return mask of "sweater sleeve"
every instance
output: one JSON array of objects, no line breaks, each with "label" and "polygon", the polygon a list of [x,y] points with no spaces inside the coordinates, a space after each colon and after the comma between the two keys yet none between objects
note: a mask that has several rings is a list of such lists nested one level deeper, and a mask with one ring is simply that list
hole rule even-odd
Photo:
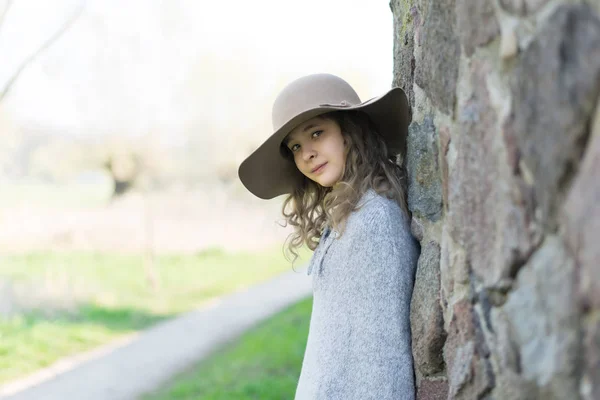
[{"label": "sweater sleeve", "polygon": [[389,207],[372,206],[358,212],[351,226],[349,220],[348,231],[352,230],[346,267],[347,289],[352,291],[353,304],[348,304],[347,309],[350,325],[348,349],[349,365],[354,366],[348,371],[350,380],[355,383],[355,398],[368,399],[414,399],[414,380],[410,325],[410,304],[418,253],[416,242],[410,233],[408,222],[399,213],[390,212]]}]

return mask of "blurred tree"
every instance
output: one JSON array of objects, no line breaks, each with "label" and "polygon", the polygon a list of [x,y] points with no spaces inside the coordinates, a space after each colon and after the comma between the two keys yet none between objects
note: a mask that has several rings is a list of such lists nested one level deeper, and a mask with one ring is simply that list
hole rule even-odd
[{"label": "blurred tree", "polygon": [[249,143],[257,143],[265,136],[265,125],[271,126],[269,112],[271,105],[272,84],[247,79],[248,76],[259,76],[261,65],[247,62],[254,56],[249,49],[237,49],[232,53],[211,51],[204,51],[191,60],[189,71],[177,85],[173,100],[179,110],[184,110],[185,119],[180,122],[185,128],[185,148],[182,152],[184,172],[187,182],[191,185],[199,183],[227,183],[237,177],[237,165]]},{"label": "blurred tree", "polygon": [[85,168],[96,168],[100,167],[107,171],[114,181],[113,199],[137,188],[145,192],[166,187],[174,178],[178,172],[177,165],[174,152],[160,141],[161,136],[157,131],[138,138],[119,136],[102,136],[99,141],[87,144]]},{"label": "blurred tree", "polygon": [[[43,135],[33,131],[19,135],[23,138],[16,151],[12,145],[5,150],[0,140],[0,169],[5,165],[11,165],[13,170],[10,175],[14,177],[30,177],[58,183],[65,183],[88,171],[104,170],[113,181],[113,199],[135,189],[146,191],[163,189],[178,178],[181,171],[176,152],[161,143],[158,134],[148,134],[138,138],[130,138],[113,135],[108,135],[92,138],[49,134]],[[10,126],[8,121],[2,119],[0,113],[0,132],[3,126]],[[7,152],[6,161],[2,155]],[[19,171],[14,171],[16,165]]]},{"label": "blurred tree", "polygon": [[[76,10],[55,33],[43,42],[41,46],[32,52],[21,63],[0,91],[0,102],[5,98],[21,74],[26,68],[29,65],[43,52],[55,42],[68,30],[81,14],[85,6],[85,1],[82,1]],[[0,29],[13,3],[13,0],[6,0],[4,8],[0,16]]]},{"label": "blurred tree", "polygon": [[107,170],[113,179],[114,183],[113,198],[122,195],[132,188],[139,176],[141,168],[140,163],[140,158],[135,152],[119,152],[108,155],[108,158],[103,165]]},{"label": "blurred tree", "polygon": [[9,176],[13,167],[12,161],[15,153],[19,147],[21,142],[21,136],[18,129],[13,120],[4,110],[0,103],[0,176]]},{"label": "blurred tree", "polygon": [[[47,140],[38,134],[30,135],[14,127],[0,109],[0,176],[22,177],[31,174],[30,166],[38,162],[37,158],[44,158],[42,148]],[[24,70],[31,64],[49,47],[54,43],[69,29],[82,13],[86,1],[82,1],[72,15],[48,38],[36,49],[23,59],[6,82],[0,83],[0,106]],[[10,0],[6,0],[0,3],[0,32],[14,2]],[[44,178],[50,178],[58,172],[53,167],[51,172],[43,172]]]},{"label": "blurred tree", "polygon": [[45,141],[40,143],[28,153],[26,169],[29,176],[30,176],[57,183],[63,183],[73,178],[86,167],[86,149],[85,144],[80,141],[65,137],[58,137],[54,135],[43,135]]}]

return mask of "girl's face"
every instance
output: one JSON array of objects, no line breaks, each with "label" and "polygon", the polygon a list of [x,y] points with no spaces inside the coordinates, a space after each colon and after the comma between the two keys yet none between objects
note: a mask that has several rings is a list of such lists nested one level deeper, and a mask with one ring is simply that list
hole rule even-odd
[{"label": "girl's face", "polygon": [[297,167],[302,174],[324,187],[331,187],[340,180],[343,174],[346,160],[346,144],[339,125],[336,121],[319,117],[315,117],[299,125],[284,139],[284,143],[292,153]]}]

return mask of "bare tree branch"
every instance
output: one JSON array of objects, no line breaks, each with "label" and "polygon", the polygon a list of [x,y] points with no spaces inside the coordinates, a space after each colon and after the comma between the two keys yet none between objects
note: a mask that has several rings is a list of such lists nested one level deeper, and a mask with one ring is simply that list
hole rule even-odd
[{"label": "bare tree branch", "polygon": [[0,103],[4,99],[16,81],[19,76],[31,62],[32,62],[45,50],[65,33],[81,14],[86,5],[84,0],[70,18],[64,23],[62,27],[58,30],[35,51],[22,62],[13,75],[8,81],[4,88],[0,93]]},{"label": "bare tree branch", "polygon": [[6,4],[2,13],[0,16],[0,29],[2,28],[4,20],[12,3],[12,0],[6,0]]}]

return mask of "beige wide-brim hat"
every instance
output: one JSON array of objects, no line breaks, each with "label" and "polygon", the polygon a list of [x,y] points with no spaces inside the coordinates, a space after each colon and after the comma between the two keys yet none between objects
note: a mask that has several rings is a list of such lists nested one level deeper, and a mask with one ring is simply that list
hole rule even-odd
[{"label": "beige wide-brim hat", "polygon": [[272,111],[273,133],[249,156],[240,165],[238,171],[239,178],[247,189],[259,198],[270,199],[280,195],[290,193],[303,181],[304,177],[293,162],[283,156],[280,149],[283,139],[298,125],[314,117],[328,112],[342,110],[359,110],[366,113],[377,127],[386,142],[391,155],[405,152],[407,130],[409,122],[409,107],[406,95],[402,89],[394,88],[382,95],[361,103],[360,99],[352,87],[345,80],[330,74],[314,74],[297,79],[285,87],[275,100]]}]

